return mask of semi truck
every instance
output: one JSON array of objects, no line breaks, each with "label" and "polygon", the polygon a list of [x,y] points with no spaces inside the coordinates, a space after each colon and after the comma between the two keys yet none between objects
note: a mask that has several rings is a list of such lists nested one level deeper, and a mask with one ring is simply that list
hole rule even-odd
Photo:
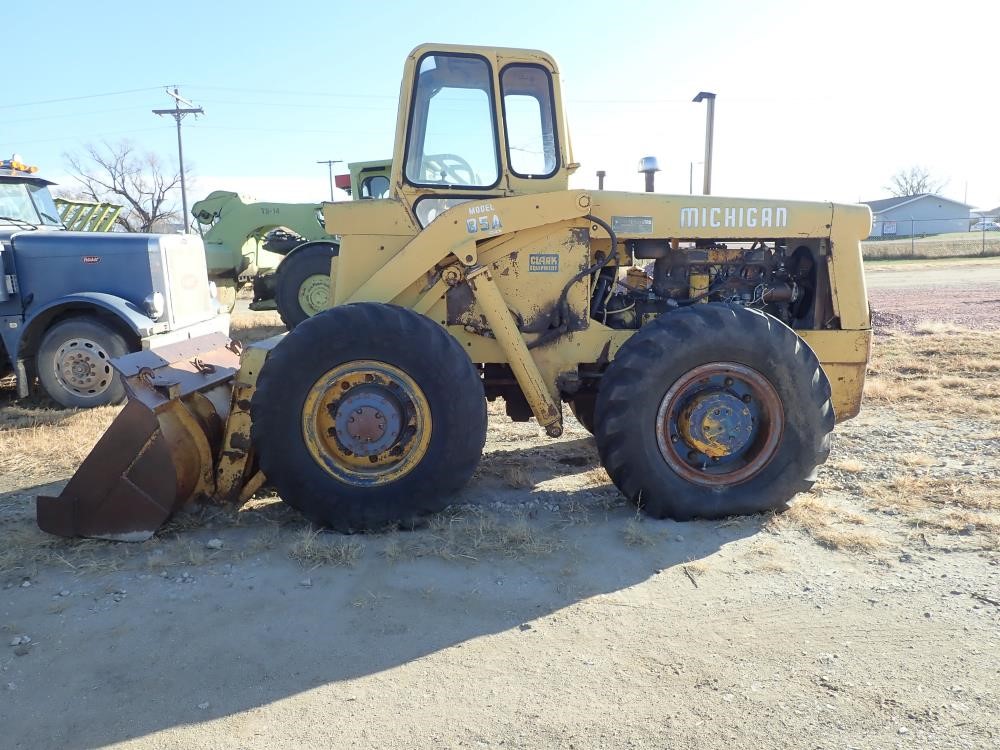
[{"label": "semi truck", "polygon": [[37,169],[16,159],[0,160],[0,377],[13,377],[18,397],[27,398],[35,384],[61,406],[83,408],[122,402],[126,396],[121,378],[110,365],[110,359],[132,352],[151,350],[211,333],[228,333],[229,316],[222,311],[207,275],[204,245],[196,235],[158,235],[66,230],[49,189],[53,183],[37,175]]}]

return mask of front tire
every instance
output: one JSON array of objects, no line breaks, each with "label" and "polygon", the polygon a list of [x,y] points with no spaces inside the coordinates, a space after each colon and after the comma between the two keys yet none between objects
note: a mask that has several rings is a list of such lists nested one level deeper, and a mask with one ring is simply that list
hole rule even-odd
[{"label": "front tire", "polygon": [[358,303],[331,308],[301,323],[273,350],[261,372],[251,407],[253,441],[262,471],[284,500],[314,522],[344,532],[378,529],[394,523],[411,526],[421,516],[444,509],[453,494],[466,484],[480,460],[486,437],[486,400],[480,374],[456,340],[431,320],[403,307],[373,303]]},{"label": "front tire", "polygon": [[120,376],[110,365],[110,360],[128,353],[129,349],[125,339],[112,328],[93,318],[77,317],[64,320],[52,326],[43,336],[36,358],[37,373],[43,388],[50,397],[65,407],[76,408],[90,408],[123,402],[126,394]]},{"label": "front tire", "polygon": [[755,310],[719,304],[701,304],[666,314],[644,327],[623,345],[603,376],[595,408],[596,442],[603,463],[618,489],[652,516],[684,520],[747,514],[781,508],[797,493],[811,488],[817,467],[827,459],[834,422],[830,384],[815,354],[795,332],[771,316]]},{"label": "front tire", "polygon": [[331,260],[339,255],[339,246],[328,241],[307,245],[285,257],[278,265],[275,281],[275,300],[280,317],[290,331],[308,318],[328,308],[330,303]]}]

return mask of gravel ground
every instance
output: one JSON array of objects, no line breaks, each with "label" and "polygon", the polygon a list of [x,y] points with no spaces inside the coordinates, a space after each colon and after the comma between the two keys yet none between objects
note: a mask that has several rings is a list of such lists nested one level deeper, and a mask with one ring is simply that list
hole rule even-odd
[{"label": "gravel ground", "polygon": [[919,288],[870,288],[869,293],[876,328],[890,328],[912,332],[921,321],[936,321],[970,329],[993,330],[1000,328],[1000,283],[935,286],[923,286]]},{"label": "gravel ground", "polygon": [[[0,742],[3,748],[233,748],[373,747],[644,748],[997,748],[1000,738],[1000,413],[983,394],[995,392],[1000,358],[993,337],[948,333],[968,297],[924,288],[910,295],[873,289],[873,304],[885,314],[872,363],[872,381],[880,383],[858,418],[838,427],[833,452],[814,491],[799,496],[785,514],[682,524],[639,517],[608,482],[589,435],[570,418],[564,438],[548,441],[533,423],[511,424],[493,406],[485,458],[457,508],[417,532],[358,537],[318,534],[276,498],[262,497],[239,513],[211,509],[178,519],[150,542],[134,545],[52,540],[34,529],[32,498],[58,491],[66,474],[9,473],[0,478]],[[38,426],[8,433],[7,451],[72,442],[79,422],[47,411]],[[972,287],[985,301],[1000,295]]]}]

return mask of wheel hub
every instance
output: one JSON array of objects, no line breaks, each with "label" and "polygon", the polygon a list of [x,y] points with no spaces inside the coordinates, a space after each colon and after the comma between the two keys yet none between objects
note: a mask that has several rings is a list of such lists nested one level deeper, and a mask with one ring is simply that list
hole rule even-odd
[{"label": "wheel hub", "polygon": [[683,410],[678,421],[678,429],[684,440],[689,446],[712,458],[719,458],[736,453],[743,449],[750,440],[753,430],[753,421],[750,410],[742,400],[733,394],[725,391],[711,391],[696,395]]},{"label": "wheel hub", "polygon": [[110,386],[112,375],[108,355],[95,342],[85,339],[73,339],[65,343],[56,354],[55,369],[58,380],[69,390],[82,395],[93,396],[104,392]]},{"label": "wheel hub", "polygon": [[740,483],[759,473],[769,463],[776,453],[784,429],[784,410],[776,389],[760,372],[739,363],[715,362],[694,367],[671,385],[662,399],[656,418],[656,439],[663,459],[680,476],[693,483],[705,486],[723,487]]},{"label": "wheel hub", "polygon": [[341,480],[354,485],[376,485],[391,481],[410,471],[426,453],[432,429],[430,409],[422,390],[406,373],[387,363],[371,360],[357,360],[335,367],[318,380],[307,396],[302,413],[303,436],[312,457],[331,474]]},{"label": "wheel hub", "polygon": [[377,455],[391,447],[401,433],[402,408],[397,400],[388,393],[381,393],[374,389],[359,389],[354,390],[337,405],[335,421],[337,439],[351,452],[361,456]]},{"label": "wheel hub", "polygon": [[315,274],[306,278],[299,287],[298,302],[302,310],[311,317],[329,307],[330,275]]}]

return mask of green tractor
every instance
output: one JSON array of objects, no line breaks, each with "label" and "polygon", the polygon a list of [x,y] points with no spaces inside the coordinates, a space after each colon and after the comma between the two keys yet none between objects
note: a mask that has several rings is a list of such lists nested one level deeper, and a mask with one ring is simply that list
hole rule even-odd
[{"label": "green tractor", "polygon": [[[220,302],[233,309],[238,291],[251,283],[254,295],[250,308],[254,310],[276,309],[289,330],[329,305],[330,260],[339,253],[338,239],[325,231],[321,203],[299,204],[255,202],[231,191],[214,191],[191,207],[205,245],[209,276],[218,286]],[[349,163],[350,175],[337,175],[336,186],[348,191],[354,199],[380,198],[388,193],[391,161]]]}]

